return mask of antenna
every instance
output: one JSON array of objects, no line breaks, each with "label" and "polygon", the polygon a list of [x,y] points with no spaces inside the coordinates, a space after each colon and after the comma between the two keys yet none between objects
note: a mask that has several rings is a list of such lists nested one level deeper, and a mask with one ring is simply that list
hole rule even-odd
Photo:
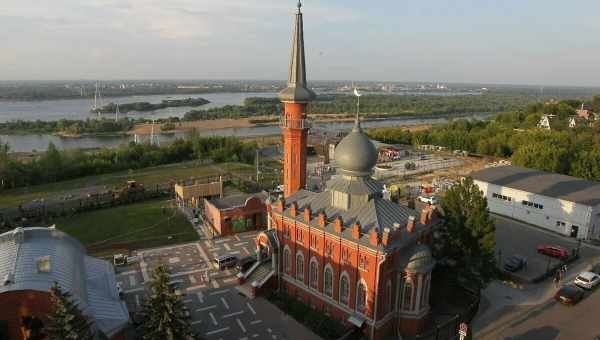
[{"label": "antenna", "polygon": [[358,92],[358,88],[356,87],[354,87],[354,94],[357,98],[357,108],[355,122],[355,128],[360,129],[360,121],[359,117],[360,107],[360,97],[363,95]]}]

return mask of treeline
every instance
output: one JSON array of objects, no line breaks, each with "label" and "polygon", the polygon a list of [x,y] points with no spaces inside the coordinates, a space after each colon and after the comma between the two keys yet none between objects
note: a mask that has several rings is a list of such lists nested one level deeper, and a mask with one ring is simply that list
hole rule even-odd
[{"label": "treeline", "polygon": [[451,149],[467,150],[475,153],[511,159],[515,165],[600,181],[600,121],[596,121],[590,126],[584,124],[572,130],[565,125],[557,126],[551,130],[546,130],[535,128],[543,113],[555,112],[559,117],[568,117],[581,102],[577,101],[562,101],[558,103],[529,105],[525,111],[501,113],[492,121],[481,121],[457,120],[444,125],[435,126],[428,130],[412,132],[399,128],[369,130],[370,137],[387,143],[418,144],[427,144],[445,146]]},{"label": "treeline", "polygon": [[19,120],[0,123],[0,133],[8,134],[23,133],[53,133],[57,132],[69,134],[96,133],[101,133],[120,132],[127,131],[133,127],[135,122],[125,117],[118,120],[103,118],[99,119],[71,120],[63,119],[56,121],[43,121],[39,120],[33,121],[29,121]]},{"label": "treeline", "polygon": [[[361,97],[360,109],[362,113],[394,115],[398,116],[405,115],[432,115],[436,114],[445,115],[490,112],[499,112],[524,109],[533,100],[528,96],[510,96],[486,94],[481,95],[442,96],[430,95],[365,95]],[[197,120],[227,118],[244,118],[262,115],[271,115],[281,112],[282,105],[278,98],[247,98],[243,105],[228,105],[223,107],[204,110],[193,110],[185,114],[184,120]],[[328,95],[318,97],[318,100],[310,104],[310,113],[317,114],[334,114],[356,112],[356,98],[348,95]]]},{"label": "treeline", "polygon": [[28,163],[24,163],[13,160],[8,156],[9,146],[0,144],[0,189],[7,189],[25,186],[48,183],[91,175],[108,173],[131,169],[136,169],[165,164],[198,159],[203,161],[208,159],[218,162],[232,161],[253,164],[255,155],[256,145],[252,143],[243,143],[240,139],[233,137],[200,137],[196,132],[192,132],[186,140],[179,139],[166,146],[155,146],[147,144],[123,144],[113,149],[104,148],[98,151],[87,152],[77,149],[60,151],[51,142],[47,151],[38,159]]},{"label": "treeline", "polygon": [[[126,113],[132,111],[144,112],[151,111],[172,107],[178,107],[187,106],[191,107],[202,106],[211,102],[203,98],[185,98],[187,99],[175,100],[162,100],[161,103],[153,104],[146,102],[139,102],[120,104],[118,106],[120,113]],[[91,109],[90,112],[95,113],[108,113],[115,114],[118,105],[112,102],[97,109]]]}]

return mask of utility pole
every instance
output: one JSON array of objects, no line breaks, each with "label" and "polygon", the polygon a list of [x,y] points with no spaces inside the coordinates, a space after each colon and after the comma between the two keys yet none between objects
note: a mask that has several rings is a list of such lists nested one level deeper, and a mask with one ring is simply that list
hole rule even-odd
[{"label": "utility pole", "polygon": [[259,182],[260,171],[259,166],[259,158],[260,152],[258,148],[256,150],[256,179],[257,185]]}]

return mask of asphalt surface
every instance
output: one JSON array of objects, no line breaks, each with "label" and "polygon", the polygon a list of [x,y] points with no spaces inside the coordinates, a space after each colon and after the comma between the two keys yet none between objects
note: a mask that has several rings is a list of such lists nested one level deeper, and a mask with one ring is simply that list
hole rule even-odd
[{"label": "asphalt surface", "polygon": [[193,330],[204,339],[237,339],[241,340],[256,339],[319,339],[314,334],[291,318],[285,317],[278,308],[261,298],[251,300],[239,294],[235,288],[237,284],[235,268],[222,271],[215,268],[211,261],[216,256],[224,254],[236,254],[240,258],[253,254],[255,245],[254,240],[257,232],[249,232],[234,236],[167,247],[139,251],[142,260],[139,264],[118,268],[117,279],[122,285],[129,310],[133,312],[141,310],[144,298],[147,294],[153,268],[160,264],[166,264],[171,274],[171,283],[175,284],[180,293],[184,294],[183,301],[190,314]]}]

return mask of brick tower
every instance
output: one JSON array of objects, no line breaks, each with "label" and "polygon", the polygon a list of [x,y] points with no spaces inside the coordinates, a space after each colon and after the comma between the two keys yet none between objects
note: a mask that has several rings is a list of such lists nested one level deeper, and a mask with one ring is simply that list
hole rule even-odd
[{"label": "brick tower", "polygon": [[315,93],[308,87],[306,81],[303,27],[303,20],[300,1],[298,4],[298,10],[296,15],[291,57],[287,87],[279,93],[279,98],[284,104],[284,111],[281,121],[284,143],[284,198],[305,187],[306,183],[307,142],[309,126],[306,116],[307,104],[316,97]]}]

